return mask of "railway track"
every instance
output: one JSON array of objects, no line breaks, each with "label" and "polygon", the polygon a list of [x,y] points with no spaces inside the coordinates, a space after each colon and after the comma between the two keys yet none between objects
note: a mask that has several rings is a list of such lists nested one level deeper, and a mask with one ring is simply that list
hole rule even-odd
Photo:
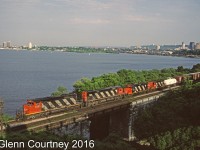
[{"label": "railway track", "polygon": [[73,123],[88,119],[88,118],[93,116],[99,114],[112,111],[116,109],[120,109],[124,107],[129,107],[131,102],[136,102],[136,104],[145,99],[148,99],[148,97],[152,97],[158,95],[162,95],[166,93],[166,92],[170,90],[179,88],[181,86],[176,86],[174,87],[165,89],[161,91],[154,91],[150,93],[140,94],[142,95],[124,97],[124,98],[118,100],[105,102],[100,104],[89,107],[84,107],[77,110],[74,110],[65,112],[58,114],[36,119],[24,121],[18,121],[20,122],[14,121],[10,121],[7,126],[7,130],[10,131],[20,132],[27,131],[32,131],[49,130],[53,128],[61,127],[62,126]]}]

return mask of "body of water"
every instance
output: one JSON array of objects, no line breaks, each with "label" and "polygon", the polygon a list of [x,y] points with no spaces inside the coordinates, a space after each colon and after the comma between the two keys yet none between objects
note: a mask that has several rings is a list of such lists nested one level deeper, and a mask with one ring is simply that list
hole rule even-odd
[{"label": "body of water", "polygon": [[83,77],[87,77],[89,78],[110,72],[115,72],[121,69],[128,69],[141,70],[152,69],[173,68],[177,68],[177,66],[182,66],[190,68],[195,64],[199,63],[199,59],[175,57],[148,55],[115,54],[102,54],[91,53],[90,55],[86,53],[75,53],[55,52],[33,51],[18,51],[0,50],[0,97],[3,98],[5,105],[4,112],[14,116],[16,109],[21,109],[23,104],[25,103],[27,98],[35,98],[49,96],[59,86],[65,86],[69,91],[73,91],[73,85],[75,81]]}]

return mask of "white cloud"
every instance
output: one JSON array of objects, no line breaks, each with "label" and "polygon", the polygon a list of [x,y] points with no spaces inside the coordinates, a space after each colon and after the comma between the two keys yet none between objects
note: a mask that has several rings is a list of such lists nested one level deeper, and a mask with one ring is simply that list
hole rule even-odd
[{"label": "white cloud", "polygon": [[101,10],[108,9],[110,8],[110,4],[108,3],[101,2],[97,0],[55,0],[51,1],[47,1],[43,3],[48,3],[50,5],[51,3],[52,7],[54,4],[54,6],[58,6],[63,5],[69,7],[71,9],[84,9],[89,10],[87,9]]},{"label": "white cloud", "polygon": [[124,17],[124,20],[129,21],[134,21],[143,22],[152,20],[152,18],[146,16],[134,15],[128,15]]},{"label": "white cloud", "polygon": [[126,15],[123,17],[125,21],[132,22],[166,22],[170,23],[171,22],[175,22],[171,19],[165,18],[163,17],[159,14],[155,14],[153,15]]},{"label": "white cloud", "polygon": [[71,19],[67,22],[73,24],[106,24],[110,23],[110,21],[105,19],[89,19],[77,18],[73,18],[75,19]]}]

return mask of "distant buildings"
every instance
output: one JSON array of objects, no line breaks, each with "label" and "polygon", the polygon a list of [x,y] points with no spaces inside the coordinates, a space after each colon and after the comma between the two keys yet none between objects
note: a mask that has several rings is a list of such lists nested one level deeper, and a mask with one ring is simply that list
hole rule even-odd
[{"label": "distant buildings", "polygon": [[33,43],[29,42],[28,47],[30,49],[32,49],[32,44]]},{"label": "distant buildings", "polygon": [[3,42],[3,48],[6,48],[7,47],[6,42]]},{"label": "distant buildings", "polygon": [[182,42],[181,49],[186,49],[185,44],[186,43]]},{"label": "distant buildings", "polygon": [[183,44],[179,45],[181,46],[174,49],[175,50],[185,50],[186,48],[186,46],[184,42],[181,43]]},{"label": "distant buildings", "polygon": [[4,41],[1,46],[1,43],[0,45],[0,49],[10,49],[14,50],[23,49],[35,50],[37,48],[35,44],[34,46],[30,41],[27,45],[22,46],[18,46],[14,45],[11,44],[11,41]]},{"label": "distant buildings", "polygon": [[3,46],[2,44],[3,48],[11,48],[11,42],[9,41],[5,42],[3,42]]},{"label": "distant buildings", "polygon": [[160,50],[160,46],[158,45],[156,45],[156,50]]},{"label": "distant buildings", "polygon": [[194,50],[195,48],[195,42],[190,42],[189,47],[190,50]]},{"label": "distant buildings", "polygon": [[181,46],[182,47],[180,47],[174,50],[200,50],[200,43],[196,43],[196,44],[195,46],[195,42],[190,42],[187,48],[185,44],[183,41]]},{"label": "distant buildings", "polygon": [[7,48],[11,48],[11,42],[9,40],[7,43]]},{"label": "distant buildings", "polygon": [[200,43],[196,43],[195,48],[195,50],[200,50]]}]

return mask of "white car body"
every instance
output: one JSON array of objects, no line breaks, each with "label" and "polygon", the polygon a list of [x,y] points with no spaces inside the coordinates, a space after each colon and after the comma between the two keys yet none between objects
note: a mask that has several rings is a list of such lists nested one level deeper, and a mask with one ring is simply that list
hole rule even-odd
[{"label": "white car body", "polygon": [[164,80],[164,83],[166,86],[176,84],[177,82],[178,81],[174,78],[171,78]]}]

